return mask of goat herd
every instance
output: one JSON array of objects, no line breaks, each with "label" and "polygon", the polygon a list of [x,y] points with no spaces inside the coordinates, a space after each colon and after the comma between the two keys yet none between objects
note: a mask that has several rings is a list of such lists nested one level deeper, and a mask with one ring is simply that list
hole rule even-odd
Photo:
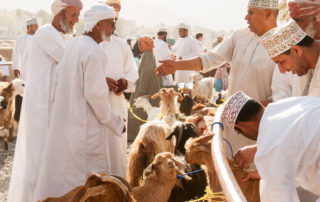
[{"label": "goat herd", "polygon": [[[160,108],[155,108],[150,105],[147,98],[141,97],[136,100],[134,107],[144,107],[148,114],[148,122],[142,125],[136,138],[130,148],[127,180],[117,176],[108,175],[101,173],[92,173],[87,179],[86,183],[57,198],[46,198],[46,202],[79,202],[85,201],[96,202],[101,201],[124,202],[145,202],[188,201],[199,198],[206,194],[205,190],[208,185],[212,192],[217,192],[220,188],[211,155],[211,140],[213,136],[210,129],[217,107],[208,97],[201,93],[189,95],[184,95],[176,92],[172,89],[163,88],[151,98],[161,97]],[[23,94],[24,83],[20,80],[15,80],[1,87],[0,96],[0,122],[4,132],[0,136],[5,148],[8,148],[8,140],[12,137],[14,105],[13,101],[16,94]],[[248,174],[234,165],[230,158],[229,164],[245,196],[249,202],[259,201],[259,180],[241,181]],[[188,175],[184,174],[203,168],[204,172],[198,172]]]},{"label": "goat herd", "polygon": [[[89,176],[85,185],[78,187],[58,198],[49,198],[44,201],[48,202],[104,201],[121,202],[145,202],[188,201],[199,198],[205,195],[206,186],[210,187],[211,191],[215,192],[220,189],[218,179],[215,173],[214,167],[211,155],[211,140],[213,135],[210,131],[210,127],[213,121],[213,117],[217,109],[216,104],[212,102],[206,96],[198,94],[192,96],[176,93],[173,89],[162,89],[151,98],[161,97],[160,108],[155,108],[150,105],[147,98],[143,97],[138,98],[135,103],[135,107],[143,106],[148,113],[148,122],[142,125],[136,138],[130,148],[127,180],[117,176],[107,175],[100,173],[93,173]],[[234,165],[230,158],[229,164],[245,196],[249,202],[259,201],[259,180],[254,180],[244,182],[240,181],[248,174]],[[204,168],[204,172],[197,172],[190,175],[184,174]],[[158,113],[162,114],[160,117],[154,115]]]}]

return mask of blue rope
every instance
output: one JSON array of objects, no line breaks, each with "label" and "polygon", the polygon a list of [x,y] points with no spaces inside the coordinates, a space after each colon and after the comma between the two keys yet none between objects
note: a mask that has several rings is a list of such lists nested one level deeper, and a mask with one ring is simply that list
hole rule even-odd
[{"label": "blue rope", "polygon": [[181,179],[186,178],[183,176],[193,174],[195,173],[205,171],[202,169],[198,169],[200,170],[196,170],[182,175],[177,175],[176,177],[177,179]]},{"label": "blue rope", "polygon": [[232,160],[234,156],[232,147],[230,143],[227,139],[223,138],[224,142],[225,140],[229,146],[229,147],[231,151],[232,158]]},{"label": "blue rope", "polygon": [[[232,159],[234,156],[232,147],[230,143],[227,139],[223,138],[224,140],[225,141],[226,141],[229,146],[229,147],[231,151]],[[223,131],[224,129],[224,125],[220,122],[213,122],[212,125],[211,129],[212,127],[211,131],[212,130],[214,125],[217,124],[221,126]]]},{"label": "blue rope", "polygon": [[220,122],[213,122],[211,128],[212,131],[213,127],[213,126],[217,124],[221,126],[223,131],[224,129],[224,125]]}]

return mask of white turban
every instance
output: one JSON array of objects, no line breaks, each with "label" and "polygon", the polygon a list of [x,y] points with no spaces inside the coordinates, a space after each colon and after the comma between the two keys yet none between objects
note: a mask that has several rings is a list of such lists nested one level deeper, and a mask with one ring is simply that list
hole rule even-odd
[{"label": "white turban", "polygon": [[115,17],[115,12],[113,7],[105,5],[106,4],[100,3],[96,3],[92,5],[90,9],[86,11],[84,15],[85,27],[85,31],[87,32],[91,32],[94,27],[99,21],[109,19],[114,19]]},{"label": "white turban", "polygon": [[79,0],[54,0],[54,2],[52,4],[51,9],[54,16],[61,12],[64,9],[70,6],[78,7],[78,8],[82,9],[82,5],[83,6],[81,1]]},{"label": "white turban", "polygon": [[158,32],[168,32],[167,28],[163,27],[159,28]]}]

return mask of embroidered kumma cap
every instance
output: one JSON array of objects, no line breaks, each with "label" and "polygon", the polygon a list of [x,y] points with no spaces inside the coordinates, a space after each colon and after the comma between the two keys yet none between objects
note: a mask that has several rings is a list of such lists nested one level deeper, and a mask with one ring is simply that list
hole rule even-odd
[{"label": "embroidered kumma cap", "polygon": [[247,95],[244,92],[240,91],[239,91],[234,94],[226,101],[222,107],[221,120],[222,123],[226,126],[233,129],[236,122],[238,116],[240,112],[243,107],[248,101],[252,99],[252,98]]},{"label": "embroidered kumma cap", "polygon": [[279,26],[273,29],[261,36],[260,41],[263,46],[266,50],[271,58],[273,58],[283,53],[288,50],[290,50],[292,45],[297,45],[300,41],[306,37],[306,33],[299,27],[299,25],[292,20],[289,21],[289,22],[281,26]]}]

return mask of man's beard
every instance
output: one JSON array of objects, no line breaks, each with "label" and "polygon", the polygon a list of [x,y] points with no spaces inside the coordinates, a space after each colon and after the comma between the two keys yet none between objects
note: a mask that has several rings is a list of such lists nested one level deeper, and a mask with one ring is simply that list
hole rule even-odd
[{"label": "man's beard", "polygon": [[309,23],[305,30],[305,33],[309,36],[313,38],[314,38],[316,31],[314,27],[314,25],[310,20]]},{"label": "man's beard", "polygon": [[73,34],[73,28],[71,28],[67,25],[65,21],[65,17],[62,16],[62,18],[60,18],[60,26],[62,30],[65,34]]},{"label": "man's beard", "polygon": [[107,37],[106,32],[104,28],[101,33],[101,37],[103,41],[111,42],[110,41],[110,36],[108,36]]}]

